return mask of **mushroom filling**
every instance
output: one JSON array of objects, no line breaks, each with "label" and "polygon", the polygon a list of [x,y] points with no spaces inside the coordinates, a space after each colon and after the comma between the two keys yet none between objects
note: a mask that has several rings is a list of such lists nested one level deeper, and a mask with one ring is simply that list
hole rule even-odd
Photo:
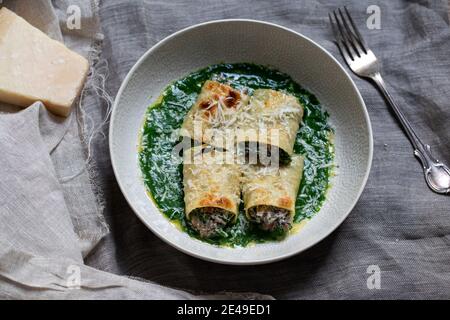
[{"label": "mushroom filling", "polygon": [[253,207],[248,210],[249,216],[251,221],[259,225],[260,229],[271,232],[276,231],[287,232],[291,226],[290,211],[285,209],[267,205],[259,205]]},{"label": "mushroom filling", "polygon": [[199,233],[200,237],[205,238],[209,238],[217,235],[221,233],[226,225],[234,218],[232,213],[220,208],[210,207],[206,207],[204,208],[198,208],[191,212],[190,217],[190,222],[193,228]]}]

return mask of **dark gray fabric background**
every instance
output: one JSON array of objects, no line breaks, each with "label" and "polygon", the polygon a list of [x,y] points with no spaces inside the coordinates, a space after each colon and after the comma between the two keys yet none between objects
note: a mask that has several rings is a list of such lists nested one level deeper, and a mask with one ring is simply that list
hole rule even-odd
[{"label": "dark gray fabric background", "polygon": [[[308,251],[284,261],[268,265],[249,267],[234,267],[204,262],[181,253],[161,241],[137,219],[119,190],[111,168],[106,141],[97,142],[94,155],[99,168],[107,203],[106,213],[111,232],[87,259],[88,265],[118,274],[145,278],[160,284],[196,292],[239,291],[253,291],[272,295],[277,298],[303,299],[338,298],[450,298],[450,197],[432,193],[426,186],[418,161],[414,158],[411,147],[380,95],[372,85],[352,75],[369,109],[374,135],[374,156],[372,169],[367,186],[360,200],[346,221],[330,236]],[[394,96],[422,138],[430,144],[438,157],[450,163],[450,31],[447,13],[447,1],[376,1],[203,1],[146,1],[104,0],[100,12],[105,39],[103,57],[109,61],[110,75],[107,83],[110,94],[115,95],[124,77],[139,57],[155,43],[179,29],[204,21],[226,18],[253,18],[277,23],[300,32],[316,41],[343,62],[333,42],[327,16],[328,11],[344,4],[348,5],[369,44],[383,64],[383,74]],[[366,7],[374,4],[381,8],[381,30],[366,29]],[[381,290],[369,290],[366,285],[368,265],[378,265],[381,270]],[[91,116],[101,118],[93,112]]]}]

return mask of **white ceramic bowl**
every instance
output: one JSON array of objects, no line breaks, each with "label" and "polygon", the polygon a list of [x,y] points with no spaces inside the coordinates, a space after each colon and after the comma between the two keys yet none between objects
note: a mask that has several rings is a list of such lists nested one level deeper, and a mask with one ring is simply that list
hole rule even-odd
[{"label": "white ceramic bowl", "polygon": [[[313,41],[298,33],[280,26],[260,21],[246,20],[222,20],[204,23],[182,30],[164,39],[144,54],[130,71],[117,94],[110,123],[110,149],[113,168],[120,187],[128,202],[142,222],[164,241],[190,255],[210,261],[229,264],[260,264],[280,260],[298,253],[314,245],[327,236],[341,224],[355,205],[367,181],[372,161],[373,144],[370,120],[363,100],[356,86],[343,68],[328,52]],[[147,108],[160,94],[169,83],[203,67],[220,62],[249,62],[271,66],[290,75],[296,81],[316,95],[330,115],[330,120],[335,129],[336,162],[339,166],[324,204],[319,213],[311,219],[301,231],[280,242],[265,243],[243,248],[231,248],[214,246],[190,237],[170,223],[146,194],[137,157],[138,138]]]}]

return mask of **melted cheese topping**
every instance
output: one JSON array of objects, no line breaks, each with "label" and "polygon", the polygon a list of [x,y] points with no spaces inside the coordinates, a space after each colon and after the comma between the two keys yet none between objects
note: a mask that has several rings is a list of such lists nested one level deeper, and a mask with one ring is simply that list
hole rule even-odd
[{"label": "melted cheese topping", "polygon": [[237,90],[227,85],[214,81],[208,80],[204,84],[197,100],[186,117],[180,132],[181,135],[191,137],[192,139],[218,147],[225,147],[224,143],[226,143],[225,138],[233,135],[232,131],[237,120],[237,116],[240,109],[248,103],[248,96]]},{"label": "melted cheese topping", "polygon": [[257,141],[264,144],[273,145],[282,149],[290,156],[293,152],[293,148],[297,131],[303,115],[303,108],[296,97],[277,91],[266,89],[260,89],[255,91],[248,105],[243,107],[240,111],[237,122],[240,132],[237,136],[237,143],[247,141]]},{"label": "melted cheese topping", "polygon": [[267,167],[251,165],[243,165],[241,169],[243,173],[242,182],[242,191],[244,199],[244,203],[246,212],[252,207],[260,205],[267,205],[281,208],[289,210],[292,217],[295,212],[295,201],[302,175],[304,160],[303,156],[299,155],[293,155],[292,160],[290,164],[282,167],[268,166]]},{"label": "melted cheese topping", "polygon": [[183,169],[186,213],[188,217],[193,210],[198,208],[211,207],[221,208],[231,212],[236,218],[238,211],[239,200],[240,192],[240,174],[238,166],[235,162],[226,158],[234,155],[227,152],[222,152],[217,150],[207,151],[201,146],[184,151],[184,164]]}]

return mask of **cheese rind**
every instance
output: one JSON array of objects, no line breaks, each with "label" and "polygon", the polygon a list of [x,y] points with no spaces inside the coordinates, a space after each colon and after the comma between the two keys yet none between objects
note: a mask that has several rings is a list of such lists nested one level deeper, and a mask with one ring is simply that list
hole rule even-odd
[{"label": "cheese rind", "polygon": [[84,57],[70,50],[61,43],[50,38],[45,34],[5,7],[0,10],[0,101],[26,107],[37,101],[42,101],[51,112],[61,116],[69,116],[72,104],[79,94],[82,88],[89,69],[89,63]]}]

